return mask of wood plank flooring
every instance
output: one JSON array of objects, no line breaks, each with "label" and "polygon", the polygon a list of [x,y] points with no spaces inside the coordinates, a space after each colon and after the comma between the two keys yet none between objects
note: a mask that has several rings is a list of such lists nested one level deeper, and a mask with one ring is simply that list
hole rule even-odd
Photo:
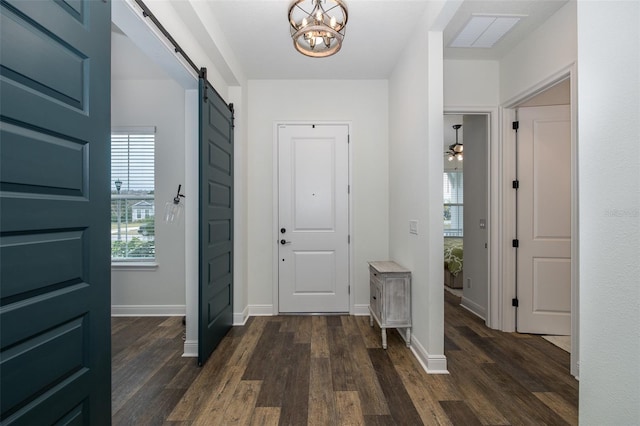
[{"label": "wood plank flooring", "polygon": [[578,383],[569,373],[569,354],[537,336],[498,332],[485,327],[481,320],[459,307],[460,299],[445,291],[445,350],[450,375],[429,375],[424,372],[397,332],[389,332],[388,350],[382,350],[379,329],[370,327],[367,317],[335,316],[288,316],[251,318],[244,327],[234,327],[202,368],[197,367],[194,358],[182,358],[182,318],[112,318],[113,392],[113,425],[435,425],[578,424]]}]

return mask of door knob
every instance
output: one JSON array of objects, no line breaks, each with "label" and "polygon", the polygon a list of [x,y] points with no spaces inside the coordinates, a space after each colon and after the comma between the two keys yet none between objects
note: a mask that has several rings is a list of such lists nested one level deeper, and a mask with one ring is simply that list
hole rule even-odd
[{"label": "door knob", "polygon": [[292,242],[290,241],[286,241],[285,239],[281,239],[280,242],[281,246],[282,245],[290,244]]}]

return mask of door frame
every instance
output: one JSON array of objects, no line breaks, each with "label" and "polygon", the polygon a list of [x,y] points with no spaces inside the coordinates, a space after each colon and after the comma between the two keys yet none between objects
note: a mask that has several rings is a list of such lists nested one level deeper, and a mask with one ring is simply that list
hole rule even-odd
[{"label": "door frame", "polygon": [[187,191],[187,196],[184,200],[185,206],[184,216],[185,224],[185,295],[186,337],[183,348],[183,357],[198,357],[198,243],[199,239],[198,224],[198,212],[199,152],[198,124],[199,114],[198,77],[185,62],[168,47],[151,21],[145,18],[137,5],[127,1],[115,1],[111,3],[112,15],[112,22],[122,29],[134,42],[155,58],[165,72],[183,87],[185,92],[185,180],[183,188]]},{"label": "door frame", "polygon": [[351,237],[348,249],[349,257],[348,267],[349,269],[348,276],[350,289],[349,294],[349,315],[363,314],[355,311],[354,266],[353,268],[354,253],[353,228],[353,201],[354,189],[352,183],[352,163],[353,157],[352,152],[351,135],[353,126],[351,121],[311,121],[307,120],[301,121],[287,120],[274,122],[273,127],[272,152],[273,172],[272,188],[273,204],[272,227],[272,301],[273,303],[271,312],[266,314],[279,315],[279,265],[278,261],[279,239],[279,167],[278,132],[279,126],[286,125],[347,125],[349,137],[348,146],[348,183],[350,190],[348,198],[348,233]]},{"label": "door frame", "polygon": [[487,302],[485,323],[489,328],[500,329],[502,312],[496,301],[500,300],[502,285],[500,272],[502,256],[502,246],[499,239],[500,234],[501,212],[500,205],[501,193],[499,189],[499,184],[502,179],[501,166],[501,145],[499,135],[499,109],[494,107],[445,107],[444,114],[449,115],[479,115],[487,117],[488,129],[488,156],[487,160],[488,184],[488,233],[489,237],[488,251]]},{"label": "door frame", "polygon": [[503,103],[500,109],[501,128],[502,132],[501,145],[502,161],[501,172],[505,177],[502,181],[500,189],[502,193],[501,215],[504,219],[501,225],[502,264],[501,271],[501,298],[494,301],[501,312],[500,330],[505,331],[515,331],[515,310],[511,305],[511,300],[515,292],[513,277],[515,276],[515,258],[513,250],[510,250],[511,241],[515,234],[515,195],[511,187],[510,176],[514,176],[515,158],[515,133],[511,128],[511,124],[515,119],[517,106],[566,79],[570,79],[571,153],[571,230],[572,234],[571,245],[571,346],[570,367],[572,376],[579,377],[579,243],[578,179],[577,94],[577,64],[573,63]]}]

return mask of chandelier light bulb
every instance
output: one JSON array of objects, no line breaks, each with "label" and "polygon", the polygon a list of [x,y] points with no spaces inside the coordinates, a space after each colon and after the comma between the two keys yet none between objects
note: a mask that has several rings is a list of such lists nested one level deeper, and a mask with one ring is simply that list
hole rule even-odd
[{"label": "chandelier light bulb", "polygon": [[337,22],[335,16],[332,16],[330,20],[330,26],[335,29],[336,27]]}]

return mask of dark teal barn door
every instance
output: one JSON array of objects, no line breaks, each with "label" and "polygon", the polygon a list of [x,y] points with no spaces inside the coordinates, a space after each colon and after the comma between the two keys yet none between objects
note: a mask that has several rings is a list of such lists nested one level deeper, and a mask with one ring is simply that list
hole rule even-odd
[{"label": "dark teal barn door", "polygon": [[204,364],[212,352],[232,326],[233,318],[233,114],[232,108],[223,101],[207,81],[206,73],[200,79],[200,204],[199,295],[199,352],[198,361],[200,365]]},{"label": "dark teal barn door", "polygon": [[100,425],[110,423],[110,213],[109,190],[110,140],[110,2],[90,0],[0,0],[0,364],[0,423],[33,425],[70,424]]}]

